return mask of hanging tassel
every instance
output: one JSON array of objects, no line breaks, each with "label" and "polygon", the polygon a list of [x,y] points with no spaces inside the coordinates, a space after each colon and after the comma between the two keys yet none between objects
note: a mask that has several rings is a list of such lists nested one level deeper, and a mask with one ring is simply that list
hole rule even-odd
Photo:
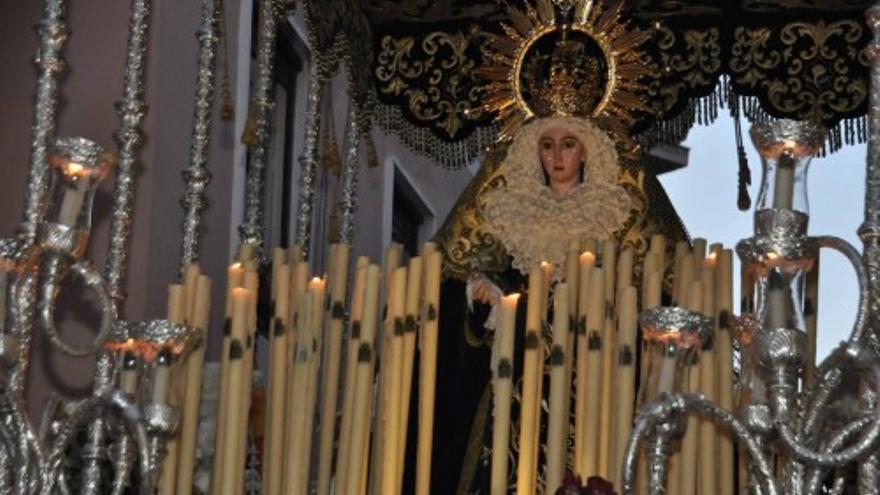
[{"label": "hanging tassel", "polygon": [[379,166],[378,156],[374,141],[371,133],[367,132],[363,137],[363,143],[364,143],[367,161],[368,168],[375,168]]},{"label": "hanging tassel", "polygon": [[731,93],[730,106],[731,116],[734,120],[736,145],[738,162],[738,188],[737,205],[740,211],[747,211],[751,206],[751,200],[748,189],[751,184],[751,175],[746,153],[744,148],[741,124],[740,119],[739,103],[735,94]]},{"label": "hanging tassel", "polygon": [[256,124],[256,116],[254,111],[250,111],[247,117],[241,139],[242,143],[249,147],[253,147],[257,145]]}]

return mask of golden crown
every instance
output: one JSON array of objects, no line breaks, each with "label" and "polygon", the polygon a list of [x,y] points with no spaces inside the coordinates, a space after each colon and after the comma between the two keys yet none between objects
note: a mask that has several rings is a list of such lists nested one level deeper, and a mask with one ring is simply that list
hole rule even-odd
[{"label": "golden crown", "polygon": [[479,110],[492,112],[500,126],[500,139],[509,139],[530,118],[557,115],[579,116],[596,120],[606,129],[620,135],[627,134],[637,112],[649,111],[643,96],[648,92],[639,80],[649,73],[649,68],[640,62],[641,54],[639,47],[648,37],[648,33],[635,28],[621,18],[621,1],[607,8],[592,0],[567,0],[564,6],[557,5],[557,0],[524,0],[523,9],[507,5],[508,20],[499,24],[502,34],[491,36],[489,64],[475,71],[484,79],[485,104]]},{"label": "golden crown", "polygon": [[559,41],[550,58],[549,78],[535,76],[528,78],[527,83],[531,96],[529,103],[536,116],[542,117],[556,115],[590,117],[602,95],[603,86],[594,75],[598,73],[602,66],[596,58],[584,56],[582,46],[569,40]]}]

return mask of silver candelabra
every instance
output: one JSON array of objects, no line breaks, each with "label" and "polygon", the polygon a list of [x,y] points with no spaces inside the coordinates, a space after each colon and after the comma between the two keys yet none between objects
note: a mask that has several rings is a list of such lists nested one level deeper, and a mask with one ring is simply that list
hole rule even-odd
[{"label": "silver candelabra", "polygon": [[[635,492],[638,459],[645,461],[649,494],[666,493],[669,458],[685,427],[687,416],[698,415],[726,429],[739,447],[740,465],[750,492],[769,495],[792,494],[842,493],[846,486],[845,467],[855,465],[858,494],[880,494],[879,468],[880,410],[876,401],[880,390],[880,344],[877,327],[880,310],[880,37],[880,3],[867,11],[868,22],[876,34],[868,51],[872,61],[865,209],[865,220],[859,232],[865,246],[862,254],[846,242],[831,236],[807,236],[808,212],[805,181],[809,160],[819,149],[826,135],[818,124],[782,120],[753,126],[751,135],[762,159],[764,174],[754,217],[754,235],[740,242],[736,249],[743,266],[743,315],[735,318],[742,358],[738,382],[742,395],[735,411],[724,409],[702,395],[682,390],[686,377],[655,383],[651,402],[642,404],[623,460],[622,489],[626,495]],[[821,247],[837,250],[853,264],[860,288],[858,315],[848,338],[807,378],[806,327],[803,308],[805,275],[814,267]],[[671,373],[687,374],[687,364],[704,339],[711,339],[712,321],[680,308],[657,308],[641,315],[647,348],[652,346],[669,362]]]},{"label": "silver candelabra", "polygon": [[[134,202],[135,170],[145,114],[145,76],[150,17],[150,0],[132,0],[122,99],[116,105],[121,124],[116,136],[118,156],[83,138],[55,138],[55,126],[58,103],[58,79],[66,65],[61,54],[68,35],[65,1],[46,0],[38,31],[41,42],[36,60],[38,72],[25,216],[18,237],[0,241],[0,467],[0,493],[29,494],[106,493],[121,494],[130,485],[145,494],[153,494],[161,474],[166,442],[176,431],[180,412],[167,401],[170,371],[203,339],[200,332],[186,325],[163,320],[131,322],[118,318],[126,272]],[[205,164],[213,100],[214,66],[218,36],[219,1],[202,0],[202,26],[198,33],[200,45],[192,153],[189,167],[183,172],[186,186],[182,265],[196,260],[204,190],[211,176]],[[97,367],[91,396],[74,404],[52,399],[37,427],[28,418],[24,396],[24,378],[27,373],[32,336],[42,330],[54,347],[71,356],[95,355]],[[77,280],[96,297],[102,317],[94,338],[85,345],[65,341],[55,327],[56,304],[61,288]],[[114,173],[116,180],[107,266],[104,274],[83,257],[90,240],[93,197],[100,181]]]}]

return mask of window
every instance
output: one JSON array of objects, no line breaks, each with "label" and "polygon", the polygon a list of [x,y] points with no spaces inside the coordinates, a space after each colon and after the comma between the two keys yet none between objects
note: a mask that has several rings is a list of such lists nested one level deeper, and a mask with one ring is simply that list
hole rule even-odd
[{"label": "window", "polygon": [[404,250],[410,257],[417,256],[420,248],[419,243],[419,234],[424,220],[424,216],[416,205],[407,195],[404,191],[399,182],[395,180],[393,195],[392,218],[392,241],[399,243],[403,246]]},{"label": "window", "polygon": [[402,244],[405,254],[405,259],[419,254],[422,245],[433,233],[433,212],[425,203],[420,193],[397,163],[393,163],[393,177],[391,231],[391,241]]}]

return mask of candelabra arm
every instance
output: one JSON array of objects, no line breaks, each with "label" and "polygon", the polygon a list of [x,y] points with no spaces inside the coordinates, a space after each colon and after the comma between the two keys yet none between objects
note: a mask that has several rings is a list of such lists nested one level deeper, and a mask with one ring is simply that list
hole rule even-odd
[{"label": "candelabra arm", "polygon": [[67,482],[66,477],[62,472],[59,476],[57,483],[57,488],[58,492],[62,495],[71,495],[70,487]]},{"label": "candelabra arm", "polygon": [[150,475],[155,469],[149,456],[149,439],[146,424],[146,419],[141,408],[125,393],[119,390],[114,390],[110,395],[111,403],[126,421],[125,422],[136,443],[138,459],[140,463],[141,491],[144,495],[152,495],[156,479]]},{"label": "candelabra arm", "polygon": [[851,343],[861,343],[864,337],[870,315],[870,283],[867,269],[864,261],[856,248],[843,239],[832,236],[819,236],[813,238],[819,248],[828,248],[839,252],[851,263],[855,271],[859,287],[859,300],[856,320],[848,340]]},{"label": "candelabra arm", "polygon": [[878,454],[874,453],[859,464],[858,493],[861,495],[877,495],[880,491],[880,472],[878,472]]},{"label": "candelabra arm", "polygon": [[32,424],[26,412],[26,408],[22,396],[8,393],[4,394],[4,403],[2,409],[2,414],[4,418],[4,432],[10,433],[11,438],[4,438],[8,455],[15,451],[17,455],[12,456],[13,468],[17,471],[14,481],[16,494],[25,495],[36,492],[41,481],[41,474],[43,470],[43,452]]},{"label": "candelabra arm", "polygon": [[[824,447],[827,451],[833,451],[838,449],[851,439],[855,435],[869,425],[875,418],[871,415],[867,415],[848,424],[831,438]],[[805,495],[819,494],[822,487],[822,477],[828,468],[821,466],[815,466],[808,471],[805,478]]]},{"label": "candelabra arm", "polygon": [[749,431],[747,427],[730,412],[711,402],[701,394],[689,393],[672,395],[669,399],[670,407],[681,415],[685,415],[689,412],[696,412],[712,419],[717,423],[728,430],[737,442],[744,447],[752,465],[753,473],[757,475],[757,483],[766,495],[779,495],[779,490],[773,476],[773,472],[764,456],[759,439]]},{"label": "candelabra arm", "polygon": [[801,425],[801,434],[815,438],[817,421],[822,417],[822,412],[832,396],[835,389],[840,385],[843,375],[840,365],[843,353],[839,352],[834,352],[817,367],[815,382],[807,388],[802,397],[811,398],[805,404],[806,408]]},{"label": "candelabra arm", "polygon": [[150,435],[149,452],[152,467],[150,474],[154,480],[160,480],[162,475],[163,460],[167,453],[167,443],[172,438],[178,427],[180,416],[179,410],[175,407],[162,403],[152,403],[144,406],[144,413],[147,430]]},{"label": "candelabra arm", "polygon": [[[622,482],[622,495],[632,495],[635,490],[635,483],[636,467],[639,445],[645,437],[648,431],[653,428],[656,421],[654,417],[659,411],[648,411],[640,413],[636,420],[624,454],[621,478]],[[652,481],[650,494],[655,495],[655,489],[652,464]],[[665,484],[665,465],[661,469],[663,470],[662,476],[661,491]],[[659,440],[659,435],[655,437]],[[661,407],[658,403],[657,407]]]},{"label": "candelabra arm", "polygon": [[44,445],[47,443],[52,431],[53,422],[59,413],[63,404],[61,398],[57,395],[53,395],[47,402],[41,415],[37,437],[40,445]]},{"label": "candelabra arm", "polygon": [[77,346],[66,343],[61,337],[54,323],[55,303],[59,290],[59,285],[65,274],[64,267],[64,261],[59,257],[51,257],[42,266],[43,271],[40,282],[40,299],[38,305],[40,323],[44,329],[51,343],[68,355],[80,357],[89,355],[98,351],[104,344],[116,319],[116,306],[102,277],[91,265],[88,261],[82,260],[72,265],[67,273],[76,275],[97,295],[101,310],[101,322],[98,332],[93,341],[84,346]]},{"label": "candelabra arm", "polygon": [[22,456],[19,446],[17,435],[17,428],[7,421],[0,424],[0,493],[14,493],[14,487],[17,480],[22,477],[21,473],[16,471],[15,477],[10,475],[16,468],[21,469],[22,462],[18,462]]},{"label": "candelabra arm", "polygon": [[8,380],[8,393],[19,396],[23,394],[26,377],[29,364],[29,351],[36,305],[37,293],[37,279],[36,274],[30,271],[24,271],[10,288],[11,293],[10,298],[12,304],[9,308],[12,314],[13,327],[10,332],[13,337],[18,340],[17,356],[10,356],[10,361],[15,361]]},{"label": "candelabra arm", "polygon": [[[700,394],[686,393],[668,396],[641,413],[636,422],[624,455],[622,479],[622,494],[629,495],[634,494],[635,466],[639,443],[644,439],[648,431],[660,429],[657,436],[662,437],[668,442],[678,429],[674,426],[690,412],[695,412],[708,417],[730,431],[733,438],[745,448],[757,476],[759,487],[767,495],[778,495],[779,493],[769,465],[764,457],[759,441],[732,413],[716,405]],[[662,489],[655,486],[665,474],[665,467],[656,472],[651,473],[652,481],[651,495],[663,493]],[[651,471],[658,460],[651,460]],[[656,440],[653,447],[657,447]]]},{"label": "candelabra arm", "polygon": [[649,495],[661,495],[666,492],[667,474],[668,476],[667,463],[668,459],[672,452],[671,445],[671,440],[661,435],[657,435],[652,439],[647,453],[649,484]]},{"label": "candelabra arm", "polygon": [[[774,420],[776,429],[783,444],[798,460],[816,465],[827,467],[839,466],[853,461],[863,456],[876,447],[877,442],[880,437],[880,408],[876,408],[872,416],[872,422],[859,441],[851,446],[841,451],[818,452],[798,442],[796,435],[789,426],[787,417],[777,416],[774,410]],[[875,385],[880,391],[880,366],[874,365],[872,369]]]},{"label": "candelabra arm", "polygon": [[111,495],[123,495],[125,490],[128,485],[128,477],[136,454],[132,450],[132,442],[131,437],[127,434],[123,434],[115,445],[112,454],[115,469],[113,482],[111,490]]},{"label": "candelabra arm", "polygon": [[53,495],[55,484],[59,483],[58,474],[67,449],[78,428],[93,418],[100,410],[105,409],[116,412],[134,437],[138,450],[139,465],[141,479],[139,484],[141,493],[145,495],[153,495],[155,481],[152,475],[153,467],[150,456],[149,441],[146,428],[146,421],[140,408],[129,399],[127,395],[119,390],[113,390],[108,393],[91,397],[80,404],[62,428],[54,442],[45,463],[44,470],[44,481],[41,493],[45,495]]}]

